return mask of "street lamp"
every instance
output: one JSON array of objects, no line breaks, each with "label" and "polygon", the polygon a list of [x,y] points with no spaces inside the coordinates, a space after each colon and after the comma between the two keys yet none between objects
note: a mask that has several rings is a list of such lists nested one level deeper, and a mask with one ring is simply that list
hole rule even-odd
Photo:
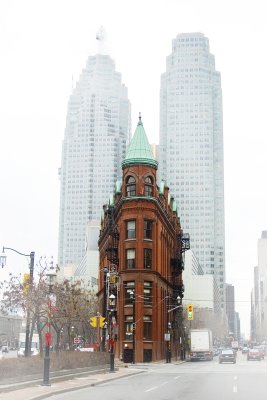
[{"label": "street lamp", "polygon": [[[3,247],[3,249],[2,253],[0,257],[0,261],[2,268],[6,265],[6,257],[5,250],[9,250],[26,257],[30,257],[30,268],[29,287],[29,295],[31,294],[33,282],[34,264],[34,262],[35,252],[31,252],[30,254],[25,254],[18,251],[12,248],[7,247]],[[26,322],[25,343],[25,354],[24,352],[25,357],[27,357],[31,355],[30,336],[30,311],[28,306],[27,305],[26,316]]]},{"label": "street lamp", "polygon": [[50,374],[50,347],[52,343],[51,324],[51,311],[52,293],[52,289],[56,275],[56,273],[53,266],[53,262],[51,262],[50,269],[47,271],[46,275],[48,279],[49,290],[48,293],[48,311],[47,326],[47,330],[45,334],[45,347],[44,366],[43,381],[42,385],[45,386],[50,386],[49,378]]},{"label": "street lamp", "polygon": [[75,326],[71,326],[70,329],[70,341],[69,346],[70,350],[74,351],[76,347],[76,339]]},{"label": "street lamp", "polygon": [[136,342],[136,338],[135,336],[136,332],[135,309],[135,293],[133,289],[129,294],[130,294],[130,299],[132,300],[133,308],[133,324],[132,337],[133,343],[132,348],[133,352],[132,357],[132,363],[135,364],[135,356]]}]

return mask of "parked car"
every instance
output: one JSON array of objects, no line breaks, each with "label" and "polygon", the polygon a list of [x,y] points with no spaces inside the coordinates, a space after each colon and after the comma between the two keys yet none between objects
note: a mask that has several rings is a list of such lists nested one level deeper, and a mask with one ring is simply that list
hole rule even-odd
[{"label": "parked car", "polygon": [[265,346],[254,346],[254,349],[258,349],[260,353],[261,357],[261,359],[264,359],[265,354],[264,347]]},{"label": "parked car", "polygon": [[219,356],[219,361],[220,365],[222,363],[228,362],[226,363],[236,363],[236,352],[231,349],[225,349],[223,350],[222,350]]},{"label": "parked car", "polygon": [[248,362],[250,360],[257,360],[261,361],[262,357],[261,352],[256,348],[252,348],[251,350],[250,348],[247,354],[247,358]]},{"label": "parked car", "polygon": [[3,352],[8,353],[9,351],[8,346],[2,346],[2,353],[5,353]]},{"label": "parked car", "polygon": [[247,348],[249,347],[245,346],[242,348],[242,354],[247,354],[249,349]]}]

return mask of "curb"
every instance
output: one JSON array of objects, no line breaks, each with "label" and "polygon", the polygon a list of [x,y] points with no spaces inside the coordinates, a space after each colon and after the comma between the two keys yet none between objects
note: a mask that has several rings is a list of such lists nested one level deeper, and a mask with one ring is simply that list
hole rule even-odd
[{"label": "curb", "polygon": [[[68,370],[56,372],[51,372],[49,381],[52,383],[75,379],[75,378],[80,377],[93,375],[100,374],[104,374],[108,372],[108,367],[105,367],[97,369],[87,368],[82,368],[82,371],[77,371],[73,372],[73,370]],[[42,385],[43,379],[38,373],[38,376],[34,375],[24,377],[19,380],[14,379],[13,381],[11,380],[8,382],[0,384],[0,394],[3,393],[17,390],[38,385]]]},{"label": "curb", "polygon": [[69,387],[51,391],[52,392],[48,392],[32,397],[28,397],[27,400],[43,400],[54,395],[60,394],[62,393],[75,391],[88,387],[93,387],[107,382],[113,380],[121,379],[128,376],[140,374],[146,371],[139,371],[135,371],[120,375],[111,375],[113,376],[108,378],[108,377],[95,382],[82,384],[79,386]]}]

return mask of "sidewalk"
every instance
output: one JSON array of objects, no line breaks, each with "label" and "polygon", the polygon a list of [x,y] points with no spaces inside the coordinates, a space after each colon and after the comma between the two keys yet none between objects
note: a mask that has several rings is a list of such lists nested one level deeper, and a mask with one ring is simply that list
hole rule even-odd
[{"label": "sidewalk", "polygon": [[145,371],[145,368],[141,370],[139,365],[139,368],[130,367],[132,368],[121,367],[117,368],[114,372],[108,372],[96,374],[88,372],[88,376],[76,377],[56,382],[51,383],[51,386],[44,386],[34,383],[29,383],[30,386],[20,388],[15,390],[11,390],[4,392],[0,393],[0,400],[40,400],[59,393],[68,392],[82,388],[96,385],[111,380],[117,379],[136,374],[139,374]]},{"label": "sidewalk", "polygon": [[[0,400],[38,400],[45,399],[55,394],[73,391],[78,389],[97,385],[102,383],[132,375],[140,374],[147,371],[147,364],[126,365],[122,363],[115,367],[115,372],[111,372],[108,370],[99,372],[92,370],[82,374],[75,375],[75,373],[67,377],[66,375],[62,380],[56,381],[51,381],[51,386],[42,386],[40,382],[31,381],[8,385],[5,389],[2,387],[3,392],[0,392]],[[180,360],[172,362],[177,365],[186,362],[186,360]]]}]

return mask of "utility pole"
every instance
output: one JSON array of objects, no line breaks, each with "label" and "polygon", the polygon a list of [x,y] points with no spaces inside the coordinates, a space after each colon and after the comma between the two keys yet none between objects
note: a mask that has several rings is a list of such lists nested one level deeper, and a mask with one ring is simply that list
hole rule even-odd
[{"label": "utility pole", "polygon": [[[107,280],[108,268],[105,267],[103,270],[103,277],[104,275],[103,282],[103,307],[102,314],[106,322],[107,312]],[[106,336],[107,324],[105,323],[102,329],[102,333],[101,350],[102,352],[106,351]]]}]

